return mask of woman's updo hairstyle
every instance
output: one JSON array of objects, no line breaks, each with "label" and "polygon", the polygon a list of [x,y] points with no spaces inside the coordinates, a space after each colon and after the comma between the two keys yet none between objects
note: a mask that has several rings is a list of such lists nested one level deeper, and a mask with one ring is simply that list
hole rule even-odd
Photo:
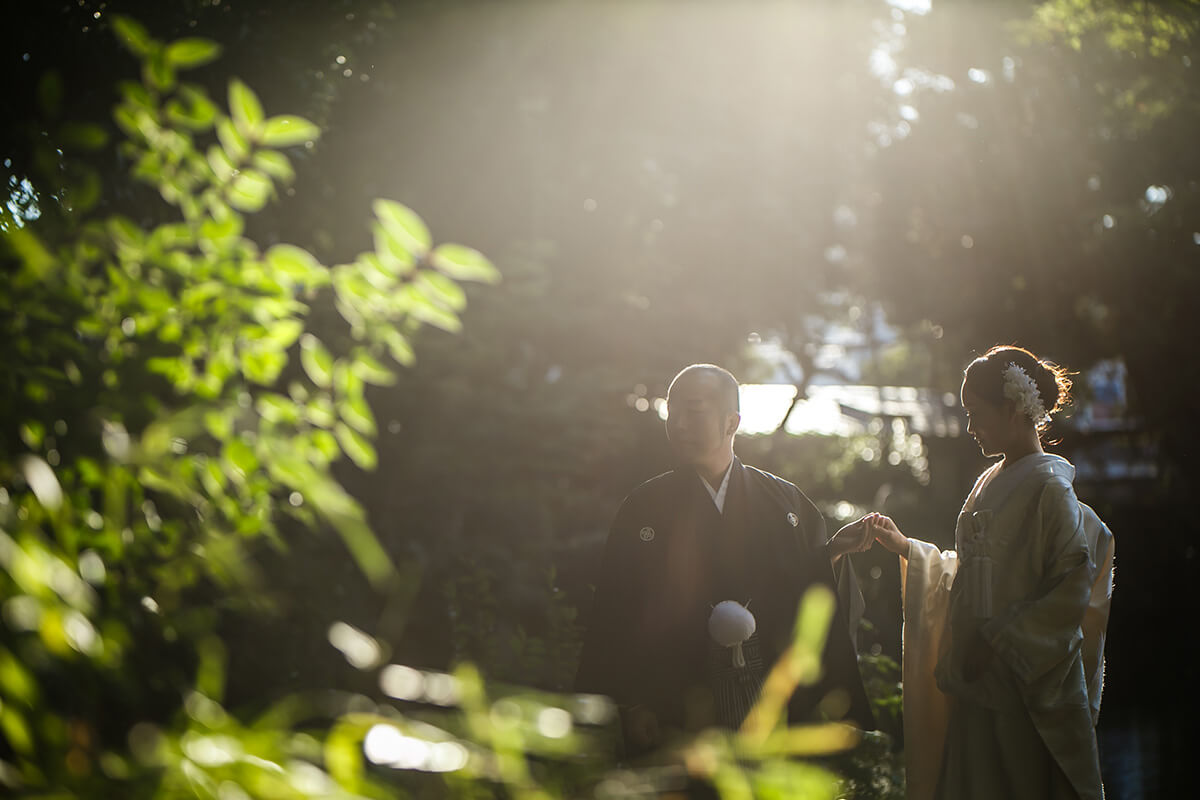
[{"label": "woman's updo hairstyle", "polygon": [[1005,371],[1011,365],[1016,365],[1030,377],[1036,386],[1046,417],[1034,421],[1039,432],[1045,429],[1051,417],[1069,403],[1072,383],[1066,369],[1051,362],[1039,359],[1027,349],[1014,346],[996,346],[971,362],[964,371],[964,388],[983,400],[995,405],[1001,405],[1010,399],[1005,393]]}]

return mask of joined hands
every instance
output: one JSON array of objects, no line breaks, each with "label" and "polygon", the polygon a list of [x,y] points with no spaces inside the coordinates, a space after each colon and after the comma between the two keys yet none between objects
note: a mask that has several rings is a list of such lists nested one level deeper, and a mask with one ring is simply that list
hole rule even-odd
[{"label": "joined hands", "polygon": [[890,551],[906,558],[909,552],[909,540],[900,530],[894,521],[889,517],[873,511],[864,518],[867,528],[872,532],[873,538]]},{"label": "joined hands", "polygon": [[909,541],[891,518],[876,512],[873,512],[840,528],[830,540],[828,545],[832,559],[835,561],[846,553],[867,551],[877,541],[891,552],[907,557],[909,550]]}]

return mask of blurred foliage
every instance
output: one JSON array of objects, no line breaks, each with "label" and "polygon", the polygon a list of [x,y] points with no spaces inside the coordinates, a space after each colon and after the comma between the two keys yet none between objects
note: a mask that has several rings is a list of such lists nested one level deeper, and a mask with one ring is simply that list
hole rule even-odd
[{"label": "blurred foliage", "polygon": [[1124,2],[1117,0],[1049,0],[1038,5],[1025,32],[1042,41],[1061,41],[1080,52],[1090,37],[1099,37],[1111,50],[1143,56],[1160,57],[1166,55],[1175,47],[1186,44],[1197,32],[1196,19],[1187,17],[1187,12],[1196,10],[1194,0],[1165,3],[1145,2]]},{"label": "blurred foliage", "polygon": [[[218,780],[201,768],[263,758],[261,796],[272,796],[281,754],[300,746],[293,735],[270,729],[257,740],[220,711],[222,658],[212,636],[217,609],[257,603],[255,554],[264,547],[284,548],[283,521],[335,529],[370,584],[383,593],[402,590],[402,578],[366,523],[364,512],[330,469],[344,455],[362,470],[374,468],[376,423],[364,387],[395,383],[395,366],[413,363],[412,337],[422,325],[457,331],[465,299],[459,281],[497,281],[496,269],[478,252],[454,243],[434,246],[427,227],[411,210],[388,200],[375,201],[374,249],[330,268],[299,247],[278,243],[264,249],[244,235],[246,219],[295,178],[287,148],[310,144],[320,131],[303,117],[266,115],[254,91],[236,79],[229,83],[227,111],[178,74],[213,60],[220,48],[201,38],[160,44],[133,20],[117,19],[113,31],[142,64],[141,82],[122,82],[114,119],[124,138],[117,149],[137,181],[155,190],[163,204],[153,225],[120,215],[90,216],[101,192],[91,171],[74,169],[73,148],[96,150],[106,143],[102,127],[69,123],[50,127],[25,209],[0,221],[6,263],[0,295],[5,340],[3,462],[0,466],[0,553],[4,627],[0,647],[0,720],[7,751],[3,779],[14,788],[86,787],[103,778],[143,780],[146,766],[163,766],[163,796]],[[186,730],[145,736],[158,744],[130,742],[132,758],[121,754],[122,729],[146,714],[159,722],[196,667],[201,673],[179,722]],[[320,339],[305,327],[313,308],[335,308],[344,326]],[[43,78],[43,111],[57,114],[58,79]],[[241,742],[246,760],[210,740],[217,735]],[[141,667],[153,667],[145,687],[135,677]],[[178,746],[189,758],[166,758]]]}]

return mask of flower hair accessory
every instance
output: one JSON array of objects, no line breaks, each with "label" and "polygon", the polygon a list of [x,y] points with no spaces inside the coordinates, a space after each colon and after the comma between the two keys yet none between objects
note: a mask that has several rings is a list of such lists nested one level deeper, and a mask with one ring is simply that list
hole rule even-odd
[{"label": "flower hair accessory", "polygon": [[1013,401],[1021,411],[1033,421],[1037,426],[1049,420],[1049,415],[1044,405],[1036,383],[1024,369],[1015,363],[1010,363],[1003,371],[1003,393],[1006,398]]}]

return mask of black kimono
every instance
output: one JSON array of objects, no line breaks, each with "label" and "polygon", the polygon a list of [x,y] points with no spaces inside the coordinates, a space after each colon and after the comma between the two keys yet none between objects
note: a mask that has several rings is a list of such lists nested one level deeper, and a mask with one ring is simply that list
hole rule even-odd
[{"label": "black kimono", "polygon": [[813,583],[825,584],[840,597],[823,656],[822,678],[815,686],[800,686],[789,702],[788,719],[794,723],[817,719],[817,705],[833,691],[842,689],[841,701],[824,706],[847,708],[843,720],[872,729],[873,719],[860,675],[847,615],[861,614],[861,596],[847,558],[841,560],[839,582],[829,562],[823,516],[795,485],[734,459],[722,515],[696,472],[686,469],[665,473],[637,487],[621,505],[608,538],[594,606],[576,680],[576,690],[610,695],[623,707],[639,705],[653,711],[663,729],[685,731],[722,723],[713,703],[712,668],[713,648],[707,626],[712,607],[722,600],[735,600],[747,606],[757,620],[753,657],[769,668],[789,645],[801,596]]}]

